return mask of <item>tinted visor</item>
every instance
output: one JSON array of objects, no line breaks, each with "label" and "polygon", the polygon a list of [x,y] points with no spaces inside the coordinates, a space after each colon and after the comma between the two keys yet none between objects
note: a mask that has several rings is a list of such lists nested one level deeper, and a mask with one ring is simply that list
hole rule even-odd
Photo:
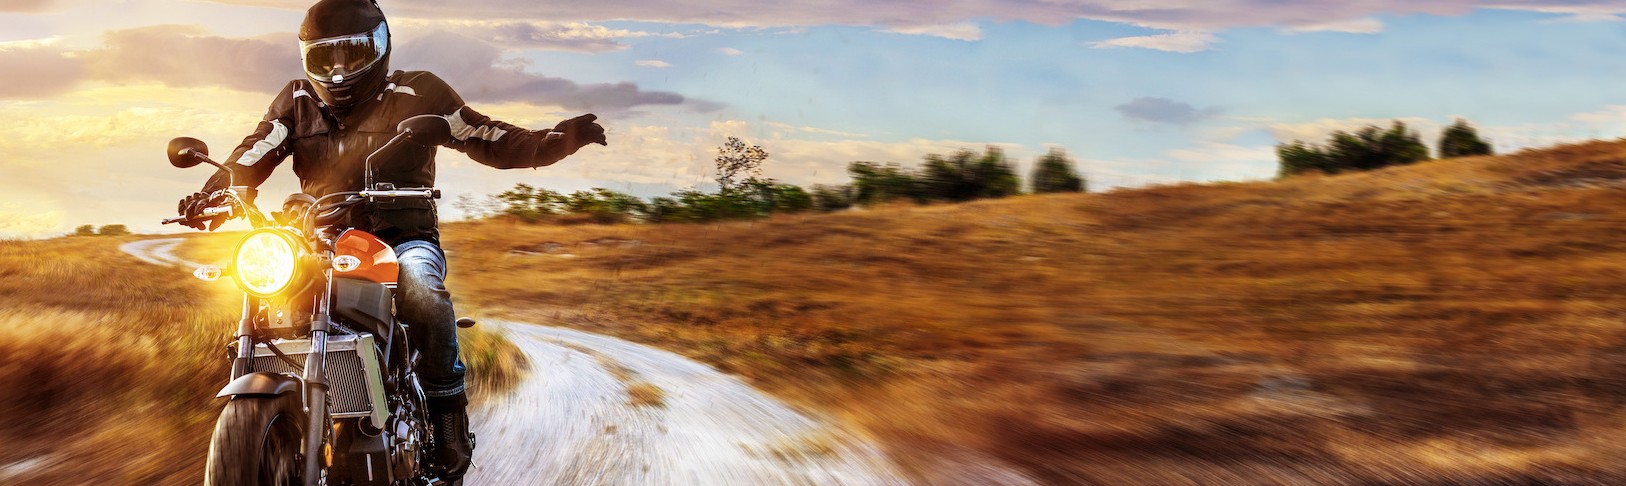
[{"label": "tinted visor", "polygon": [[388,49],[389,36],[386,24],[381,22],[369,33],[326,38],[301,42],[302,59],[307,74],[315,80],[323,82],[342,82],[343,78],[364,71],[383,58]]}]

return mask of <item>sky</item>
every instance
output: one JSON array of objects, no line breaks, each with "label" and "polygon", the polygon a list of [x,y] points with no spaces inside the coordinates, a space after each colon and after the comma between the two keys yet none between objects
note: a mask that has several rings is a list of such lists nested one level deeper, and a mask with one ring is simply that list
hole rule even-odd
[{"label": "sky", "polygon": [[[488,195],[522,182],[566,192],[600,186],[648,197],[686,188],[707,188],[715,149],[732,135],[767,149],[766,176],[801,185],[843,183],[849,161],[915,163],[927,154],[1000,146],[1025,174],[1036,156],[1064,148],[1096,189],[1174,182],[1270,179],[1275,173],[1274,145],[1293,140],[1319,141],[1332,132],[1403,119],[1431,142],[1456,118],[1470,119],[1500,152],[1626,134],[1626,0],[1492,1],[1464,0],[962,0],[951,2],[840,0],[776,4],[751,0],[580,2],[532,0],[380,0],[394,35],[391,69],[430,70],[445,79],[477,110],[509,123],[540,129],[581,113],[596,113],[608,131],[609,147],[590,146],[553,167],[497,171],[442,149],[438,184],[451,199]],[[173,214],[175,201],[200,187],[209,170],[170,168],[162,152],[169,138],[192,135],[224,155],[252,131],[278,88],[301,75],[295,33],[310,1],[300,0],[0,0],[0,238],[60,235],[81,224],[123,224],[142,232],[175,231],[156,222]],[[272,202],[298,187],[288,163],[262,188]],[[443,202],[443,219],[460,218],[457,206]]]}]

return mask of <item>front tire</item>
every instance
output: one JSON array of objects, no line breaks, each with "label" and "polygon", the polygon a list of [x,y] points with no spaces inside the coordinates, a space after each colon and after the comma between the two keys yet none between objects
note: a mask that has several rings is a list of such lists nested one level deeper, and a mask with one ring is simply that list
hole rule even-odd
[{"label": "front tire", "polygon": [[297,395],[288,394],[275,397],[257,398],[233,398],[221,413],[212,437],[206,469],[205,484],[212,486],[294,486],[303,484],[303,430],[306,419]]}]

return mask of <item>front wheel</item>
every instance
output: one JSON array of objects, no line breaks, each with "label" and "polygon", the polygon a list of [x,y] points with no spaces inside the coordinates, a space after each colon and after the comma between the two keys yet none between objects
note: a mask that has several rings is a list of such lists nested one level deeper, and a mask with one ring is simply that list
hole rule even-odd
[{"label": "front wheel", "polygon": [[212,437],[206,469],[205,484],[212,486],[290,486],[303,484],[302,430],[306,419],[297,395],[288,394],[275,397],[257,398],[235,398],[230,401],[220,415]]}]

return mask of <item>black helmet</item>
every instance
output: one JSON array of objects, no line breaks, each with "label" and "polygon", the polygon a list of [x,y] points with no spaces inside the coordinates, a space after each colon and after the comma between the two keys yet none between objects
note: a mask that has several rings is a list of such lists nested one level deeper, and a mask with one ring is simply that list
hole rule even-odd
[{"label": "black helmet", "polygon": [[320,100],[337,110],[343,111],[380,92],[385,87],[390,51],[390,34],[383,14],[374,0],[321,0],[309,9],[299,31],[302,59],[305,72]]}]

